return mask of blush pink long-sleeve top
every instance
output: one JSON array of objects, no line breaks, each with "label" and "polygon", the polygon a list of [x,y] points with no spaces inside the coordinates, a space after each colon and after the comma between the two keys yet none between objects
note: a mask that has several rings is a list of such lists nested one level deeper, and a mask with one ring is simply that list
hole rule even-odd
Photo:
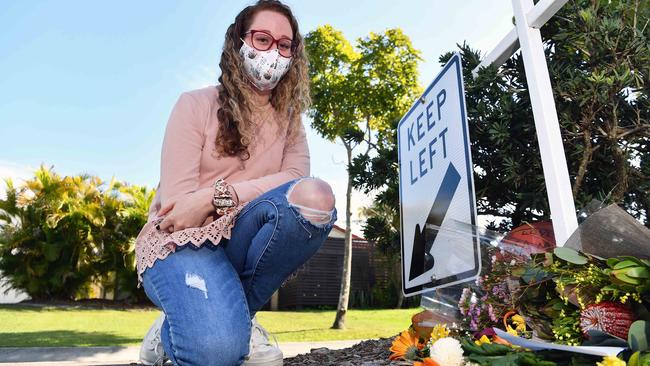
[{"label": "blush pink long-sleeve top", "polygon": [[[158,259],[162,259],[174,251],[177,245],[193,244],[198,247],[208,238],[216,245],[222,237],[229,238],[236,215],[245,204],[265,192],[291,180],[310,175],[310,158],[304,127],[301,123],[298,136],[290,145],[287,139],[287,131],[279,128],[278,122],[281,117],[270,104],[260,107],[253,113],[252,120],[257,126],[255,138],[249,147],[250,158],[243,162],[237,157],[221,157],[216,153],[215,144],[218,128],[218,86],[211,86],[182,93],[173,108],[167,124],[162,145],[160,179],[157,191],[149,210],[148,221],[136,238],[136,261],[139,287],[142,280],[141,274]],[[220,177],[231,184],[236,192],[240,203],[236,210],[224,216],[209,215],[201,227],[184,229],[169,234],[155,229],[155,225],[163,219],[156,214],[162,206],[198,189],[209,187]]]}]

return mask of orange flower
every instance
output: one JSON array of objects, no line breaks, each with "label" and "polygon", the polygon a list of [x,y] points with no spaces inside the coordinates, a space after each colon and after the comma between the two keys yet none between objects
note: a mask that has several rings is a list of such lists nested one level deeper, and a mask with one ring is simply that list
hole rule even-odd
[{"label": "orange flower", "polygon": [[415,361],[413,364],[413,366],[440,366],[437,362],[432,359],[432,358],[427,357],[423,359],[421,363],[420,361]]},{"label": "orange flower", "polygon": [[500,344],[508,346],[512,346],[512,344],[508,341],[496,335],[495,334],[492,338],[492,342],[498,344]]},{"label": "orange flower", "polygon": [[420,344],[418,341],[418,336],[410,331],[406,330],[401,333],[400,335],[395,338],[391,346],[390,350],[392,353],[389,357],[390,360],[402,359],[413,360],[417,357],[418,352],[424,347],[424,344]]}]

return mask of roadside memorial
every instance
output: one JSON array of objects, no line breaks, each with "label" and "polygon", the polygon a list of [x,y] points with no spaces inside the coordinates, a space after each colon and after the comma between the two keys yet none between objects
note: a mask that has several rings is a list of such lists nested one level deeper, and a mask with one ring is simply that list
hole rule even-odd
[{"label": "roadside memorial", "polygon": [[[497,233],[467,225],[466,230],[456,230],[454,236],[477,235],[484,255],[482,273],[474,283],[465,284],[454,312],[443,317],[429,309],[414,315],[411,326],[392,340],[390,359],[421,365],[627,365],[650,365],[650,231],[613,204],[596,210],[582,222],[565,247],[549,247],[543,252],[537,244],[525,243],[525,237]],[[626,254],[610,255],[612,244],[626,249]],[[581,244],[583,249],[572,249]]]}]

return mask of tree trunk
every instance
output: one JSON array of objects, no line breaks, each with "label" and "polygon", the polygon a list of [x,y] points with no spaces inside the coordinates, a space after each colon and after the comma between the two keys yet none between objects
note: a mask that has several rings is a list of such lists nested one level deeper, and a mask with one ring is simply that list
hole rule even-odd
[{"label": "tree trunk", "polygon": [[399,257],[394,266],[394,274],[396,271],[397,275],[397,285],[398,283],[397,292],[397,300],[396,309],[401,309],[403,305],[404,297],[404,295],[402,291],[402,282],[401,265],[401,261]]},{"label": "tree trunk", "polygon": [[346,196],[346,226],[344,252],[342,274],[339,301],[335,320],[331,328],[336,329],[345,329],[345,319],[348,307],[351,283],[352,242],[351,237],[351,202],[352,180],[349,170],[352,160],[352,148],[342,137],[341,139],[347,151],[348,165],[348,176]]},{"label": "tree trunk", "polygon": [[647,217],[650,212],[650,200],[646,200],[648,199],[644,200],[643,206],[645,210],[646,216],[645,226],[650,229],[650,218]]},{"label": "tree trunk", "polygon": [[116,301],[118,300],[119,282],[118,270],[116,268],[115,273],[114,285],[113,298],[112,300]]},{"label": "tree trunk", "polygon": [[587,168],[592,158],[593,149],[591,141],[591,132],[586,128],[583,132],[583,136],[584,148],[578,171],[573,187],[572,192],[574,199],[576,199],[579,192],[586,173],[587,172]]},{"label": "tree trunk", "polygon": [[514,210],[511,215],[512,228],[516,228],[522,224],[523,217],[524,215],[522,211],[523,209],[521,206],[521,202],[517,202]]},{"label": "tree trunk", "polygon": [[625,153],[621,148],[618,140],[619,136],[619,132],[618,104],[615,104],[612,108],[611,126],[609,130],[609,140],[611,144],[612,154],[615,166],[614,168],[616,173],[617,183],[612,194],[612,202],[617,203],[621,203],[628,188],[628,158]]},{"label": "tree trunk", "polygon": [[612,195],[612,202],[617,203],[621,203],[628,188],[628,179],[627,158],[624,151],[621,149],[616,140],[612,141],[612,151],[613,159],[615,163],[615,168],[617,179],[617,184]]}]

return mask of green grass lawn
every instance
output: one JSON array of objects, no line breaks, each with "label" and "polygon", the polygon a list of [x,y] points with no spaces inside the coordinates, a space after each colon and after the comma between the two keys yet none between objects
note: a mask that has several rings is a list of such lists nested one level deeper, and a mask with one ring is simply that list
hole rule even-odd
[{"label": "green grass lawn", "polygon": [[[70,308],[38,307],[11,305],[0,305],[0,347],[67,346],[115,346],[138,345],[154,319],[159,315],[159,310],[102,310]],[[362,339],[392,336],[405,329],[410,325],[410,317],[421,310],[417,308],[394,310],[348,310],[346,322],[347,330],[337,330],[329,329],[335,317],[335,311],[301,311],[259,312],[257,318],[266,329],[277,337],[278,342]]]}]

